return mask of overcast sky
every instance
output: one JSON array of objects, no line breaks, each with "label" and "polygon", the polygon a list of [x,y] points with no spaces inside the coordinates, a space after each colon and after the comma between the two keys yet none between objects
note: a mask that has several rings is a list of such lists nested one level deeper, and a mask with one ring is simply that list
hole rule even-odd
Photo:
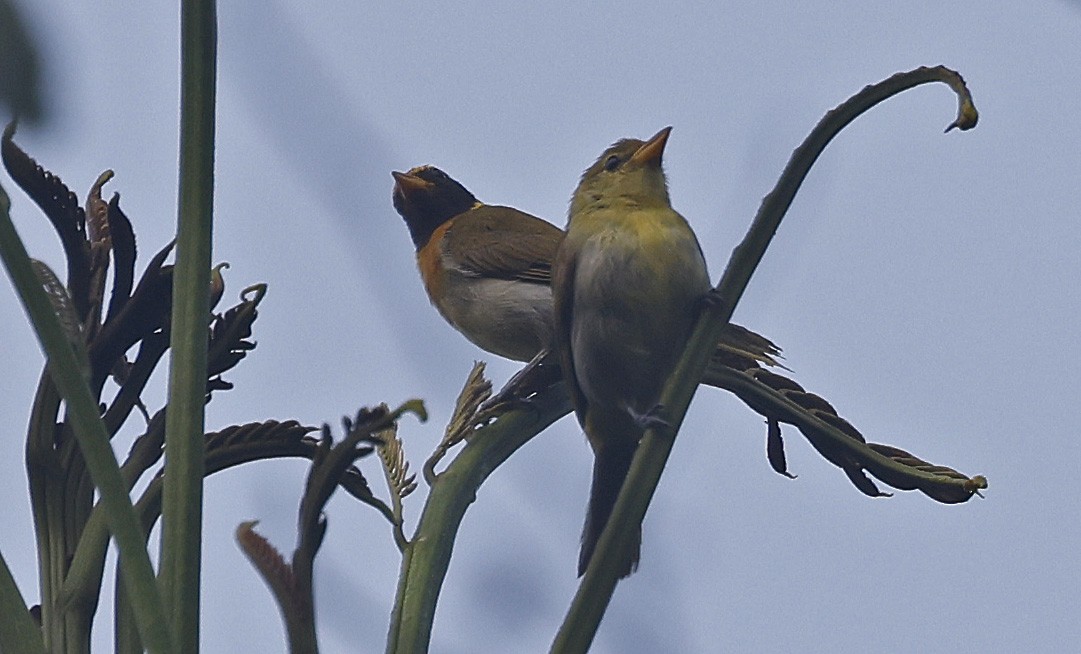
[{"label": "overcast sky", "polygon": [[[896,445],[937,464],[989,477],[986,498],[946,507],[914,492],[879,500],[863,496],[792,429],[785,432],[792,482],[770,471],[764,453],[765,425],[735,398],[709,388],[697,396],[646,520],[640,571],[618,588],[593,649],[598,653],[754,651],[856,652],[1067,651],[1079,641],[1081,523],[1072,484],[1081,450],[1081,349],[1077,337],[1081,187],[1081,2],[899,3],[621,3],[618,8],[568,3],[291,3],[220,3],[215,261],[228,261],[227,300],[255,281],[270,284],[254,330],[259,346],[228,378],[236,390],[216,395],[208,410],[208,428],[268,418],[334,423],[360,406],[423,397],[432,416],[426,425],[407,418],[400,432],[416,469],[436,444],[473,359],[485,359],[498,386],[517,368],[477,350],[443,323],[424,297],[407,231],[391,205],[391,170],[437,164],[489,203],[511,204],[562,225],[577,177],[611,141],[675,126],[664,156],[674,205],[696,229],[715,279],[790,155],[821,115],[867,84],[920,65],[946,64],[965,75],[982,116],[975,131],[943,134],[957,103],[944,85],[911,90],[861,117],[829,147],[806,181],[734,318],[783,346],[795,380],[830,401],[871,440]],[[52,120],[17,133],[19,144],[81,196],[107,167],[140,242],[140,269],[175,229],[178,90],[178,13],[174,2],[20,3],[43,47]],[[433,652],[545,652],[576,588],[575,566],[592,456],[573,418],[565,418],[518,453],[483,486],[462,527],[436,618]],[[203,644],[206,652],[283,651],[284,636],[270,595],[231,540],[236,523],[253,518],[277,546],[290,552],[306,464],[275,461],[223,473],[206,483]],[[318,627],[324,652],[377,651],[383,648],[399,561],[386,521],[349,498],[336,496],[328,508],[330,528],[316,568]],[[36,563],[23,460],[24,431],[42,357],[15,295],[0,284],[3,392],[0,396],[0,549],[27,597],[37,602]],[[59,268],[61,251],[42,216],[4,174],[17,226],[32,253]],[[111,641],[110,601],[101,610],[95,634],[103,652]],[[410,526],[421,511],[423,488],[405,504]],[[147,404],[161,403],[161,380]]]}]

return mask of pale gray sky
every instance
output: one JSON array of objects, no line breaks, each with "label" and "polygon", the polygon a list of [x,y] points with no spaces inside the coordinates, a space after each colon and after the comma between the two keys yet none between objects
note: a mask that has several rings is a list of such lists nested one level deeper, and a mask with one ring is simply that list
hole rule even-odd
[{"label": "pale gray sky", "polygon": [[[255,331],[259,347],[228,378],[238,386],[209,406],[208,427],[272,417],[334,423],[361,405],[424,397],[433,419],[425,426],[406,419],[401,434],[417,467],[437,441],[471,362],[483,357],[498,384],[516,369],[477,350],[442,323],[423,295],[406,230],[390,204],[391,171],[435,163],[489,202],[511,204],[561,224],[579,173],[613,140],[675,126],[665,156],[674,205],[696,228],[715,278],[790,154],[822,114],[870,82],[919,65],[947,64],[964,74],[982,115],[973,132],[941,134],[954,115],[955,97],[941,85],[912,90],[860,118],[832,144],[808,178],[735,317],[783,346],[795,380],[828,399],[869,438],[990,480],[985,499],[948,507],[912,492],[881,500],[864,497],[794,431],[785,431],[792,482],[773,473],[765,460],[762,420],[737,400],[708,388],[695,400],[645,524],[641,570],[617,591],[593,650],[599,653],[757,651],[849,652],[1066,651],[1081,639],[1075,608],[1081,603],[1081,529],[1070,486],[1081,450],[1081,348],[1078,344],[1081,136],[1081,4],[1061,2],[875,3],[840,0],[828,3],[621,3],[618,7],[569,3],[221,3],[215,261],[228,261],[228,298],[255,281],[270,284]],[[178,18],[175,3],[34,1],[22,7],[44,44],[53,122],[17,134],[19,143],[81,196],[106,167],[140,238],[140,265],[171,237],[176,205]],[[433,652],[545,652],[577,586],[574,571],[592,455],[573,419],[566,418],[521,451],[483,487],[462,528],[437,616]],[[236,523],[253,518],[280,549],[291,550],[305,464],[276,461],[224,473],[206,485],[203,643],[205,652],[282,651],[284,638],[271,597],[231,540]],[[325,652],[381,650],[399,563],[389,529],[372,510],[336,496],[317,572],[319,632]],[[42,356],[9,285],[0,285],[5,392],[0,398],[0,548],[28,598],[38,594],[21,444]],[[61,252],[41,215],[4,175],[17,225],[33,254],[57,266]],[[107,602],[97,624],[98,644],[106,651],[112,625]],[[411,525],[422,508],[419,493],[406,504]]]}]

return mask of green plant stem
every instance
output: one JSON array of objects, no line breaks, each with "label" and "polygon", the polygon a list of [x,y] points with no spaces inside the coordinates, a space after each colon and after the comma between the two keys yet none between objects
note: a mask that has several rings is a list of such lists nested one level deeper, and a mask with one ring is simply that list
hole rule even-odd
[{"label": "green plant stem", "polygon": [[10,219],[8,195],[0,187],[0,253],[13,283],[29,315],[47,358],[48,371],[65,402],[73,430],[106,512],[108,524],[115,538],[121,559],[125,562],[125,582],[131,595],[138,598],[136,616],[144,643],[150,652],[171,652],[172,643],[164,608],[134,509],[109,442],[109,436],[65,332],[32,268],[29,257]]},{"label": "green plant stem", "polygon": [[171,327],[171,350],[165,458],[165,477],[161,569],[164,592],[179,652],[197,652],[199,644],[199,610],[203,473],[204,469],[204,410],[206,387],[212,232],[216,62],[216,9],[214,0],[183,0],[181,11],[181,110],[178,233]]},{"label": "green plant stem", "polygon": [[[114,654],[138,654],[142,652],[142,647],[134,621],[131,604],[122,585],[118,585],[114,597]],[[119,565],[116,573],[118,577],[123,573]]]},{"label": "green plant stem", "polygon": [[708,362],[709,357],[797,191],[815,161],[833,137],[858,116],[880,102],[908,88],[933,81],[946,82],[958,94],[960,102],[958,118],[949,128],[968,129],[976,125],[976,112],[963,81],[957,73],[940,66],[900,73],[878,84],[869,86],[827,114],[793,154],[775,188],[765,198],[745,238],[734,250],[712,300],[698,321],[683,356],[662,393],[661,400],[670,423],[667,427],[648,430],[640,443],[626,481],[565,619],[553,642],[552,651],[562,654],[588,651],[613,593],[620,573],[617,563],[626,559],[625,551],[641,524],[675,440],[675,436]]},{"label": "green plant stem", "polygon": [[467,508],[475,500],[478,488],[491,473],[520,447],[570,410],[568,395],[564,386],[559,384],[532,398],[529,407],[508,412],[471,435],[466,445],[437,479],[430,492],[413,537],[404,552],[386,652],[396,654],[410,654],[427,651],[439,593],[448,568],[456,535]]},{"label": "green plant stem", "polygon": [[6,562],[0,554],[0,617],[0,652],[19,652],[27,654],[44,654],[44,647],[41,630],[32,617]]},{"label": "green plant stem", "polygon": [[[36,539],[42,612],[42,627],[46,649],[50,650],[63,641],[62,619],[54,607],[58,606],[55,600],[64,582],[64,557],[61,543],[57,540],[62,532],[61,521],[63,504],[56,496],[56,471],[59,467],[53,443],[61,399],[47,369],[42,372],[33,403],[26,446],[26,465]],[[108,540],[108,528],[102,515],[104,538]]]}]

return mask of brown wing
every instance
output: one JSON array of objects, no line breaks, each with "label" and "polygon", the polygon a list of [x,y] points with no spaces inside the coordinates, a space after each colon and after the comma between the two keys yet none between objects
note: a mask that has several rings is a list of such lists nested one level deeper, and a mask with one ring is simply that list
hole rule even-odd
[{"label": "brown wing", "polygon": [[454,260],[465,269],[485,277],[513,280],[542,284],[550,284],[552,263],[564,233],[561,229],[539,218],[509,207],[480,204],[456,219],[448,232],[444,247]]}]

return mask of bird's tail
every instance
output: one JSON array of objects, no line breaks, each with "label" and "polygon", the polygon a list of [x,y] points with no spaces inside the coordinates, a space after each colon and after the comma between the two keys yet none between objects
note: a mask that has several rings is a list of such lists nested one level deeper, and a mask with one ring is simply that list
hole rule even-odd
[{"label": "bird's tail", "polygon": [[[620,439],[620,442],[606,442],[603,446],[596,448],[592,482],[587,515],[583,532],[578,567],[578,576],[584,574],[598,542],[611,514],[617,498],[630,467],[637,445],[637,439]],[[636,570],[640,556],[641,533],[640,528],[635,534],[629,557],[621,566],[620,577],[627,577]]]}]

